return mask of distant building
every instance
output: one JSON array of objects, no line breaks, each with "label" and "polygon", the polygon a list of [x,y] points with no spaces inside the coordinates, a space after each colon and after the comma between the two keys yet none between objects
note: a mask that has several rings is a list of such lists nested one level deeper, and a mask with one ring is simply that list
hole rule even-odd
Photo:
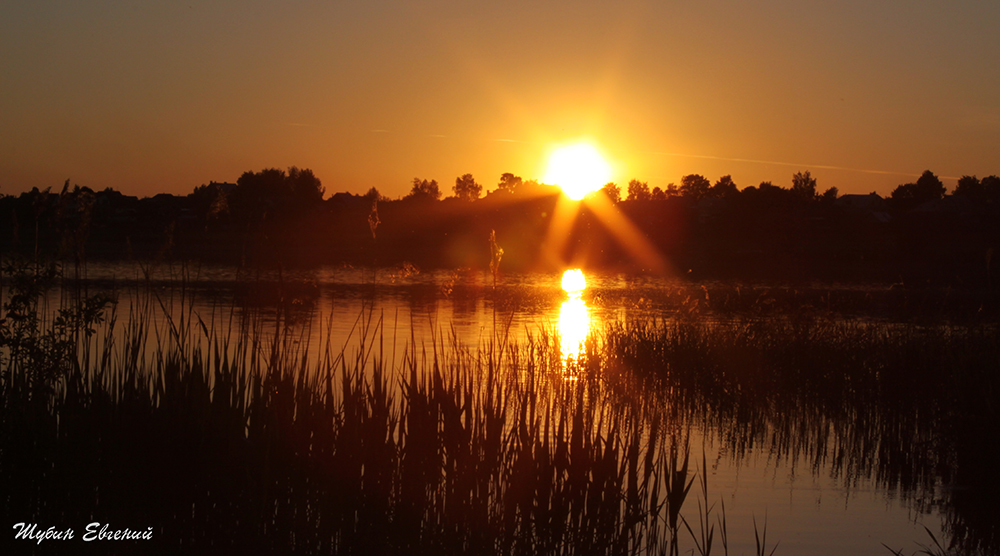
[{"label": "distant building", "polygon": [[837,198],[835,202],[838,206],[860,210],[871,211],[882,211],[885,207],[885,199],[873,191],[872,193],[866,195],[858,194],[846,194]]},{"label": "distant building", "polygon": [[857,194],[846,194],[837,198],[835,202],[837,206],[863,213],[873,220],[880,223],[885,223],[891,221],[891,216],[886,210],[886,200],[876,193],[873,192],[867,195]]}]

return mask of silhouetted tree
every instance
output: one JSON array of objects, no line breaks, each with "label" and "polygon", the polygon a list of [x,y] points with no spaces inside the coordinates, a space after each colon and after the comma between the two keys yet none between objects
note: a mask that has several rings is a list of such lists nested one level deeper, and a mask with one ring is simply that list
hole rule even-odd
[{"label": "silhouetted tree", "polygon": [[916,186],[921,193],[931,199],[942,199],[946,192],[945,187],[938,177],[933,174],[930,170],[925,170],[917,181]]},{"label": "silhouetted tree", "polygon": [[1000,203],[1000,177],[993,175],[982,178],[981,182],[987,202],[994,203]]},{"label": "silhouetted tree", "polygon": [[818,199],[817,186],[817,180],[811,176],[809,171],[799,172],[793,175],[791,192],[803,200],[812,201]]},{"label": "silhouetted tree", "polygon": [[676,197],[680,195],[679,189],[677,185],[672,182],[667,184],[666,188],[664,190],[664,195],[668,198],[672,197]]},{"label": "silhouetted tree", "polygon": [[697,202],[708,195],[711,187],[711,183],[708,179],[701,175],[695,174],[692,174],[682,177],[681,184],[679,190],[680,194]]},{"label": "silhouetted tree", "polygon": [[838,197],[839,191],[837,187],[831,187],[823,193],[821,197],[821,201],[828,203],[835,201]]},{"label": "silhouetted tree", "polygon": [[649,201],[651,197],[649,187],[647,182],[641,182],[636,179],[632,179],[629,183],[627,200]]},{"label": "silhouetted tree", "polygon": [[425,200],[438,200],[441,196],[441,192],[436,180],[422,180],[418,178],[414,178],[412,188],[407,198]]},{"label": "silhouetted tree", "polygon": [[378,202],[384,202],[390,200],[388,197],[381,194],[376,187],[372,186],[363,196],[369,203]]},{"label": "silhouetted tree", "polygon": [[956,188],[952,194],[956,196],[965,196],[976,202],[981,202],[985,201],[986,195],[985,189],[979,179],[974,176],[965,175],[958,180]]},{"label": "silhouetted tree", "polygon": [[614,203],[620,202],[621,198],[621,192],[620,188],[615,182],[609,182],[603,186],[601,191]]},{"label": "silhouetted tree", "polygon": [[210,184],[197,186],[188,197],[192,208],[199,218],[206,220],[215,220],[228,213],[228,201],[227,196],[221,185],[215,182],[208,183]]},{"label": "silhouetted tree", "polygon": [[769,181],[763,181],[756,187],[752,186],[744,189],[741,193],[742,195],[763,200],[768,203],[775,202],[790,194],[789,190],[776,186]]},{"label": "silhouetted tree", "polygon": [[524,180],[517,187],[515,192],[521,196],[539,196],[556,193],[559,191],[558,186],[543,184],[536,180]]},{"label": "silhouetted tree", "polygon": [[929,170],[925,170],[916,183],[903,184],[894,189],[890,197],[891,202],[898,208],[902,209],[911,208],[932,200],[937,200],[943,198],[946,189],[941,181]]},{"label": "silhouetted tree", "polygon": [[325,193],[325,189],[322,185],[320,180],[314,174],[312,170],[307,168],[301,169],[294,166],[289,168],[287,177],[285,183],[289,194],[296,204],[300,206],[315,206],[322,201]]},{"label": "silhouetted tree", "polygon": [[709,192],[710,196],[718,198],[726,198],[734,196],[739,192],[737,187],[730,175],[726,175],[719,178],[719,180],[714,184]]},{"label": "silhouetted tree", "polygon": [[468,201],[472,201],[479,198],[483,189],[481,184],[476,183],[472,174],[467,173],[457,178],[453,189],[456,196],[460,199]]},{"label": "silhouetted tree", "polygon": [[498,191],[503,191],[512,194],[522,185],[522,178],[511,173],[505,173],[501,175],[498,185]]},{"label": "silhouetted tree", "polygon": [[246,223],[255,223],[270,219],[296,218],[321,202],[325,191],[319,179],[308,169],[299,169],[293,166],[287,172],[274,168],[265,169],[257,173],[250,171],[244,173],[237,181],[236,187],[228,196],[230,210],[241,220]]},{"label": "silhouetted tree", "polygon": [[660,201],[666,199],[666,195],[660,187],[657,186],[652,189],[651,195],[651,199],[655,201]]}]

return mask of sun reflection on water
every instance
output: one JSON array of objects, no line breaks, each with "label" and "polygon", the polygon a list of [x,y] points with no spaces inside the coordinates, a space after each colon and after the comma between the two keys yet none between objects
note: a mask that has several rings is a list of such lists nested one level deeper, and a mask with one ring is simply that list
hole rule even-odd
[{"label": "sun reflection on water", "polygon": [[587,285],[584,275],[580,269],[572,269],[565,272],[562,279],[562,286],[570,298],[563,302],[560,309],[558,328],[563,366],[569,380],[575,378],[575,371],[582,362],[583,356],[583,345],[590,331],[591,321],[588,307],[582,298],[582,294]]}]

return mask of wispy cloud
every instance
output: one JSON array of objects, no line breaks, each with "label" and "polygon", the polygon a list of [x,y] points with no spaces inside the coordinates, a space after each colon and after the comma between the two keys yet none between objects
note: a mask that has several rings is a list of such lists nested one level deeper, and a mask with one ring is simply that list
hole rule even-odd
[{"label": "wispy cloud", "polygon": [[314,124],[301,123],[291,122],[286,122],[285,124],[286,126],[299,127],[319,127],[318,125]]}]

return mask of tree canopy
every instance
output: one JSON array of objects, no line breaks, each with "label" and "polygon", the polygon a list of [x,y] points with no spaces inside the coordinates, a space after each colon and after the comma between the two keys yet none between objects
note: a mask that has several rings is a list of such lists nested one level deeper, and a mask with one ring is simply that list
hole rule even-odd
[{"label": "tree canopy", "polygon": [[818,199],[817,186],[817,180],[813,177],[809,171],[795,173],[792,178],[792,186],[791,190],[793,194],[804,200],[810,201]]},{"label": "tree canopy", "polygon": [[456,197],[463,200],[470,201],[476,200],[480,197],[483,188],[481,184],[476,183],[471,173],[467,173],[457,178],[453,189]]},{"label": "tree canopy", "polygon": [[937,200],[943,198],[946,191],[945,187],[938,177],[933,174],[930,170],[925,170],[915,183],[909,183],[898,186],[891,194],[891,200],[898,208],[911,208],[932,200]]},{"label": "tree canopy", "polygon": [[681,183],[679,191],[682,196],[690,198],[696,202],[709,195],[711,183],[708,179],[701,175],[695,174],[690,174],[682,177]]},{"label": "tree canopy", "polygon": [[441,192],[437,180],[422,180],[419,178],[413,178],[412,187],[410,192],[407,196],[408,199],[423,200],[438,200],[441,196]]},{"label": "tree canopy", "polygon": [[613,182],[608,182],[602,187],[601,191],[614,203],[620,202],[621,198],[621,190],[619,186]]},{"label": "tree canopy", "polygon": [[647,201],[651,199],[651,193],[647,182],[642,182],[636,179],[632,179],[628,185],[628,193],[627,200],[632,201]]},{"label": "tree canopy", "polygon": [[739,191],[736,185],[733,181],[730,175],[724,175],[713,185],[710,191],[711,196],[719,198],[726,198],[738,194]]},{"label": "tree canopy", "polygon": [[498,185],[498,191],[501,191],[512,194],[516,192],[522,184],[522,178],[511,173],[505,173],[501,175]]},{"label": "tree canopy", "polygon": [[229,197],[229,207],[239,216],[252,220],[261,220],[293,217],[321,203],[325,192],[321,182],[310,169],[302,169],[292,166],[286,172],[276,168],[269,168],[258,172],[248,171],[241,175]]}]

